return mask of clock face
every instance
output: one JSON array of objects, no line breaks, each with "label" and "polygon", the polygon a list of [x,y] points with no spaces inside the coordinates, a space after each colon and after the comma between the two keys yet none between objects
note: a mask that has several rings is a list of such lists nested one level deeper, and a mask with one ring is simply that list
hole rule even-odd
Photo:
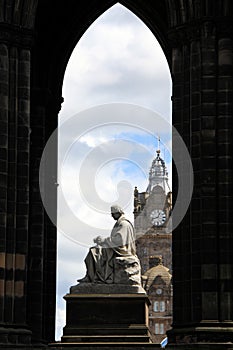
[{"label": "clock face", "polygon": [[160,295],[162,294],[162,289],[160,288],[159,287],[156,291],[157,294]]},{"label": "clock face", "polygon": [[159,209],[155,209],[157,210],[153,210],[150,215],[151,221],[154,226],[161,226],[165,223],[166,219],[166,215],[164,211]]}]

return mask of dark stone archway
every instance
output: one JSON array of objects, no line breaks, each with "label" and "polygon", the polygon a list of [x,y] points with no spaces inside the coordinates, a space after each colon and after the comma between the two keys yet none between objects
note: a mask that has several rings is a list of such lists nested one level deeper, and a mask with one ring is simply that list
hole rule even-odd
[{"label": "dark stone archway", "polygon": [[[232,348],[233,326],[233,260],[231,252],[233,244],[232,185],[232,112],[233,38],[232,32],[233,14],[233,2],[226,0],[211,1],[151,0],[128,0],[120,2],[139,16],[156,36],[160,43],[168,60],[173,81],[173,123],[182,136],[192,157],[195,181],[192,202],[185,218],[173,234],[174,306],[174,324],[169,336],[170,346],[181,346],[192,349],[203,341],[207,349],[216,345],[218,349]],[[62,101],[61,91],[64,73],[69,58],[76,43],[93,21],[116,1],[68,1],[25,0],[13,1],[3,0],[0,6],[0,124],[0,158],[1,163],[0,179],[1,203],[0,224],[1,235],[0,246],[0,348],[17,348],[17,344],[26,347],[37,344],[40,349],[54,338],[56,263],[56,230],[47,217],[40,199],[38,180],[39,163],[46,140],[57,125],[57,117]],[[56,204],[56,158],[50,165],[51,182],[48,190]],[[174,193],[177,182],[174,177]]]}]

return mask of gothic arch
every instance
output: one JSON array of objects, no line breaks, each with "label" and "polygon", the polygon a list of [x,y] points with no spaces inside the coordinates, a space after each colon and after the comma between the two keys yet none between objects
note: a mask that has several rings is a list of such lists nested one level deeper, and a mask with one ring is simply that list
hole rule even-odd
[{"label": "gothic arch", "polygon": [[[37,155],[41,153],[48,137],[57,126],[57,116],[61,106],[62,100],[62,87],[65,70],[74,48],[79,40],[91,24],[104,12],[118,1],[113,1],[105,0],[100,3],[90,2],[88,6],[74,0],[68,8],[66,1],[60,1],[55,8],[47,2],[43,1],[39,1],[35,19],[35,43],[32,54],[32,87],[31,110],[31,125],[32,129],[31,140],[31,179],[37,179],[37,172],[39,159]],[[47,293],[48,299],[44,301],[42,289],[37,291],[37,301],[31,301],[31,291],[29,291],[29,303],[32,310],[37,304],[44,321],[48,316],[42,309],[42,305],[48,303],[54,303],[55,274],[54,270],[55,266],[55,231],[46,216],[41,217],[41,221],[39,224],[37,219],[32,217],[32,237],[31,241],[33,246],[33,226],[40,226],[40,232],[41,240],[43,242],[44,232],[49,232],[45,235],[53,238],[53,250],[50,243],[46,239],[43,244],[44,248],[41,254],[41,260],[45,260],[47,263],[46,271],[42,271],[38,280],[31,273],[31,284],[39,283],[44,290],[49,289]],[[169,49],[165,34],[166,20],[162,20],[166,13],[166,9],[163,1],[156,2],[156,7],[152,14],[149,6],[141,2],[125,1],[120,3],[125,6],[141,18],[144,22],[155,35],[163,46],[166,56],[169,57]],[[54,335],[54,330],[50,328],[46,327],[46,321],[42,326],[41,321],[38,322],[32,321],[34,332],[39,339],[39,329],[44,339],[51,339]],[[53,173],[56,178],[56,162],[49,167],[48,173]],[[56,191],[51,182],[50,192],[56,203]],[[45,133],[41,135],[41,123],[44,124]],[[54,312],[50,316],[51,324],[54,323]],[[39,191],[36,196],[34,192],[35,201],[39,201]],[[42,205],[40,210],[43,211]]]},{"label": "gothic arch", "polygon": [[[175,232],[173,244],[174,298],[174,324],[169,336],[170,343],[176,345],[187,341],[189,349],[203,341],[211,347],[215,341],[220,349],[224,348],[224,342],[232,341],[233,317],[232,274],[233,268],[232,255],[230,249],[233,245],[232,222],[232,104],[233,46],[232,26],[233,18],[233,3],[229,0],[166,0],[128,0],[120,2],[141,18],[158,39],[164,51],[170,66],[173,83],[173,122],[185,141],[192,157],[195,180],[194,193],[189,211]],[[1,259],[1,301],[0,317],[2,337],[0,341],[4,349],[4,341],[15,349],[17,345],[48,343],[54,338],[55,289],[56,253],[56,234],[43,209],[38,188],[38,171],[41,154],[47,139],[57,125],[57,116],[61,103],[61,89],[65,68],[75,44],[92,22],[116,2],[111,0],[69,1],[61,0],[54,2],[43,0],[22,0],[14,1],[2,0],[0,6],[0,86],[2,106],[0,110],[1,118],[1,205],[2,211],[0,225],[2,236],[0,247]],[[50,192],[56,203],[56,192],[52,178]],[[50,169],[56,177],[56,159]]]},{"label": "gothic arch", "polygon": [[[86,9],[82,3],[71,2],[70,8],[61,0],[55,10],[52,6],[47,6],[47,11],[45,15],[44,10],[43,1],[39,2],[35,24],[37,45],[35,46],[34,65],[35,67],[33,77],[37,85],[43,85],[47,88],[54,91],[61,96],[62,86],[64,74],[68,61],[73,50],[79,40],[88,28],[101,14],[118,2],[106,0],[98,4],[95,3]],[[166,35],[167,29],[166,10],[165,3],[161,0],[156,2],[156,9],[151,13],[150,7],[142,2],[125,1],[119,2],[124,6],[137,15],[154,34],[160,43],[168,60],[169,56],[169,47]],[[51,26],[50,22],[54,15],[63,19],[62,22],[58,21],[52,24],[53,32],[49,36],[49,29],[44,25]],[[47,71],[41,74],[43,67],[47,65],[48,67]],[[50,45],[52,41],[55,45]]]}]

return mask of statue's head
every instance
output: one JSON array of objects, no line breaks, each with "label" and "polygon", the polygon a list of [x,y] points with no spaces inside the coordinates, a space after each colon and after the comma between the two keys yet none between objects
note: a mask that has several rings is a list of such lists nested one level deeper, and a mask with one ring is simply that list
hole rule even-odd
[{"label": "statue's head", "polygon": [[111,207],[111,214],[114,219],[117,220],[121,217],[120,216],[124,214],[124,212],[122,208],[118,205],[114,205],[112,206]]}]

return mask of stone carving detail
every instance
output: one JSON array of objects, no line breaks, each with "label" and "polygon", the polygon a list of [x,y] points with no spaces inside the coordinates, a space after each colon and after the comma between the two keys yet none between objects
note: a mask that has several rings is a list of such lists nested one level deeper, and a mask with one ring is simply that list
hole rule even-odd
[{"label": "stone carving detail", "polygon": [[115,266],[114,283],[119,284],[140,285],[141,283],[140,264],[139,259],[135,256],[124,258],[126,257],[116,257],[115,260]]}]

